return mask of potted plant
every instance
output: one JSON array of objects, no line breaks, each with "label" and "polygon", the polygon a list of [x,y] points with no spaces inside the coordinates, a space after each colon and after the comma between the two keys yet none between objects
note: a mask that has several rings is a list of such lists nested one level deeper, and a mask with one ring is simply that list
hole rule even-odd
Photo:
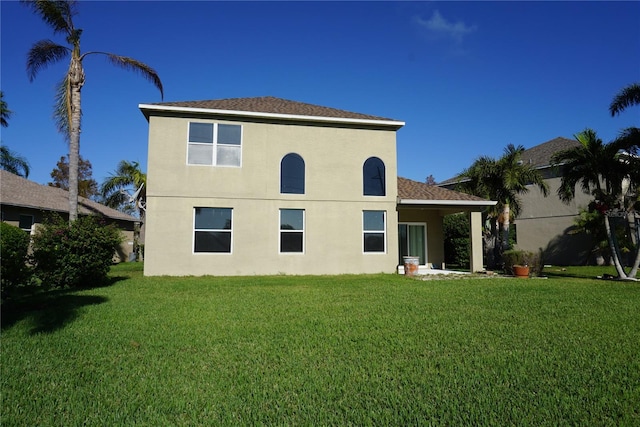
[{"label": "potted plant", "polygon": [[519,265],[517,264],[512,266],[513,271],[514,275],[518,278],[529,278],[530,270],[529,266],[527,264],[523,265]]},{"label": "potted plant", "polygon": [[503,253],[503,259],[506,273],[521,278],[527,278],[531,276],[536,276],[540,274],[542,266],[541,257],[541,252],[537,253],[513,249],[512,250],[508,250]]}]

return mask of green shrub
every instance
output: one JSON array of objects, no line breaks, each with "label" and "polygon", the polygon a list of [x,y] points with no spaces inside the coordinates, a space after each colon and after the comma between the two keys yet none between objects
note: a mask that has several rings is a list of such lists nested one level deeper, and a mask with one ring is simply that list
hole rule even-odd
[{"label": "green shrub", "polygon": [[446,215],[443,222],[445,261],[446,264],[452,264],[467,268],[469,267],[470,258],[469,239],[469,221],[467,215],[463,214]]},{"label": "green shrub", "polygon": [[79,218],[70,225],[58,217],[47,222],[37,230],[33,238],[33,248],[32,261],[34,265],[36,275],[42,282],[44,286],[57,288],[70,287],[87,287],[98,286],[105,283],[115,253],[122,241],[123,237],[119,229],[113,225],[107,225],[102,219],[91,216]]},{"label": "green shrub", "polygon": [[30,270],[27,265],[27,257],[30,240],[30,235],[18,227],[2,222],[0,225],[0,273],[1,293],[3,298],[9,293],[19,286],[26,284],[29,280],[30,274]]},{"label": "green shrub", "polygon": [[506,274],[513,274],[513,266],[518,265],[529,266],[530,270],[530,275],[535,276],[540,276],[543,268],[542,251],[536,253],[514,249],[503,251],[504,270]]}]

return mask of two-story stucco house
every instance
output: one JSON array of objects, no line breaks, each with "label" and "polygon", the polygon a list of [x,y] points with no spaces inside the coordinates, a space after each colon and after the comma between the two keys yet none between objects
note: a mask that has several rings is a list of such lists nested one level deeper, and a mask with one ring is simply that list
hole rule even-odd
[{"label": "two-story stucco house", "polygon": [[494,202],[397,177],[396,133],[405,123],[396,120],[270,97],[144,104],[139,106],[149,123],[148,177],[145,256],[145,275],[207,275],[328,274],[396,272],[403,255],[418,256],[423,268],[443,265],[442,216],[455,212],[468,212],[472,227],[472,270],[482,270],[480,211]]},{"label": "two-story stucco house", "polygon": [[[528,185],[528,193],[520,195],[522,211],[513,224],[516,232],[516,244],[519,249],[536,252],[542,248],[545,263],[559,265],[581,265],[590,260],[591,250],[593,245],[588,235],[576,232],[575,221],[581,209],[587,207],[592,199],[590,195],[577,191],[574,199],[569,203],[562,202],[557,194],[562,178],[560,168],[551,165],[551,158],[555,153],[578,146],[579,141],[562,137],[557,137],[525,150],[522,154],[521,161],[530,165],[539,171],[549,187],[549,192],[546,198],[535,185]],[[452,178],[437,184],[443,188],[456,189],[459,178]]]}]

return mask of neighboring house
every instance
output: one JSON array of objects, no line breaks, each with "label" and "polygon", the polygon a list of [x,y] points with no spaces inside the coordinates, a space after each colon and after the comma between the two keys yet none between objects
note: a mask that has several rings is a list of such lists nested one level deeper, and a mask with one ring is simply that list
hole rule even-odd
[{"label": "neighboring house", "polygon": [[[62,218],[67,219],[69,206],[68,191],[59,188],[39,184],[0,169],[0,204],[2,221],[19,227],[26,232],[32,233],[37,225],[43,223],[47,216],[53,213],[59,214]],[[78,205],[79,215],[96,215],[101,216],[114,223],[123,231],[124,241],[116,256],[119,261],[127,261],[133,251],[134,228],[138,219],[83,197],[79,197]]]},{"label": "neighboring house", "polygon": [[422,268],[444,265],[442,217],[451,212],[469,212],[473,227],[472,270],[482,270],[481,228],[480,211],[493,202],[397,177],[396,133],[405,123],[396,120],[270,97],[144,104],[139,106],[149,123],[145,263],[145,275],[207,275],[326,274],[396,272],[405,254],[419,256]]},{"label": "neighboring house", "polygon": [[[561,181],[560,168],[551,166],[550,161],[553,154],[579,145],[578,141],[561,137],[557,137],[551,140],[525,150],[522,155],[522,161],[531,165],[538,169],[549,186],[549,194],[545,198],[536,186],[530,184],[528,193],[521,196],[523,210],[514,223],[517,247],[522,250],[533,251],[544,250],[544,263],[559,265],[579,265],[587,263],[591,255],[592,244],[588,235],[576,232],[575,221],[581,208],[586,208],[593,197],[577,189],[575,198],[567,205],[559,199],[557,192]],[[438,184],[443,188],[456,189],[457,178],[453,178]]]}]

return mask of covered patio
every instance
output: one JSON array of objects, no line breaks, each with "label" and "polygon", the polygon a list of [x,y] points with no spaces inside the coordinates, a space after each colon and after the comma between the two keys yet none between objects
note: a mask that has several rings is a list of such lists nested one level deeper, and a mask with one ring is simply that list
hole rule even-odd
[{"label": "covered patio", "polygon": [[494,206],[497,202],[399,177],[398,178],[398,198],[397,202],[399,255],[398,262],[398,272],[404,274],[404,256],[413,256],[419,258],[419,265],[417,274],[445,274],[453,272],[446,270],[445,262],[443,220],[446,215],[461,213],[467,214],[470,226],[470,272],[484,271],[483,260],[482,235],[482,211],[490,206]]}]

